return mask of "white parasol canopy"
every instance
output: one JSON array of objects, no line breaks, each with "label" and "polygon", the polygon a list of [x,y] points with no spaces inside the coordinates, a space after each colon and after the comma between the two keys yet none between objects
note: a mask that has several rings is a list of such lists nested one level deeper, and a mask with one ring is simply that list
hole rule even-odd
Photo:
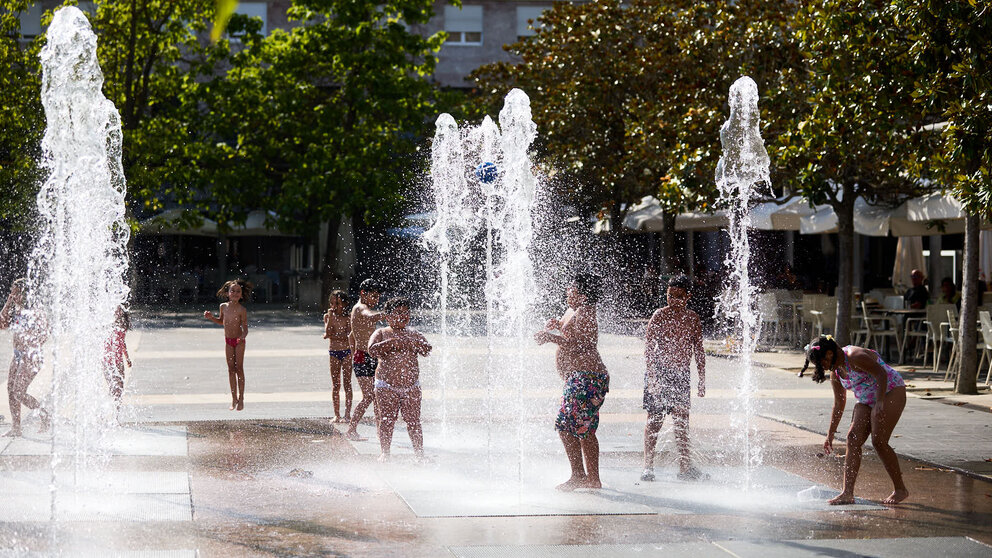
[{"label": "white parasol canopy", "polygon": [[216,236],[218,232],[217,222],[203,218],[200,226],[193,228],[182,228],[178,223],[187,210],[179,208],[171,209],[139,222],[141,234],[162,235]]}]

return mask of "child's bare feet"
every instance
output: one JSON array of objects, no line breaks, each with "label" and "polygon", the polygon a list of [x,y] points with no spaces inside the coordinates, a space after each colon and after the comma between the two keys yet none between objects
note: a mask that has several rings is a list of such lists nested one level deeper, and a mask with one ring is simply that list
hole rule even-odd
[{"label": "child's bare feet", "polygon": [[899,503],[903,501],[908,498],[909,494],[908,490],[904,488],[905,489],[900,489],[894,490],[892,494],[884,500],[882,502],[883,504],[890,505]]},{"label": "child's bare feet", "polygon": [[586,480],[578,488],[598,489],[602,489],[602,485],[601,480],[597,477],[595,478],[587,476]]},{"label": "child's bare feet", "polygon": [[51,422],[49,413],[45,412],[46,411],[41,411],[40,425],[39,430],[40,433],[47,433],[50,427],[50,422]]},{"label": "child's bare feet", "polygon": [[229,406],[229,410],[235,410],[238,402],[235,400],[236,401],[232,401],[232,403],[230,407]]},{"label": "child's bare feet", "polygon": [[334,423],[338,423],[338,424],[342,423],[347,422],[346,419],[343,418],[339,416],[336,416],[333,421]]},{"label": "child's bare feet", "polygon": [[678,480],[689,481],[696,481],[707,480],[710,478],[708,474],[704,473],[695,467],[690,466],[686,469],[679,472],[677,476]]},{"label": "child's bare feet", "polygon": [[367,438],[360,436],[357,432],[357,430],[348,430],[344,435],[348,440],[355,441],[367,441]]},{"label": "child's bare feet", "polygon": [[833,505],[850,505],[855,503],[855,498],[854,500],[853,494],[849,494],[841,493],[841,494],[832,499],[828,500],[828,504]]},{"label": "child's bare feet", "polygon": [[569,492],[569,491],[573,491],[578,488],[584,488],[587,479],[584,475],[579,477],[575,476],[570,477],[567,481],[556,486],[557,490]]},{"label": "child's bare feet", "polygon": [[388,463],[390,460],[390,454],[386,453],[381,453],[378,458],[377,461],[380,463]]},{"label": "child's bare feet", "polygon": [[21,429],[18,427],[12,427],[11,429],[6,432],[3,436],[6,437],[21,437],[22,435]]},{"label": "child's bare feet", "polygon": [[236,410],[240,411],[244,409],[244,405],[243,400],[239,400],[237,403]]}]

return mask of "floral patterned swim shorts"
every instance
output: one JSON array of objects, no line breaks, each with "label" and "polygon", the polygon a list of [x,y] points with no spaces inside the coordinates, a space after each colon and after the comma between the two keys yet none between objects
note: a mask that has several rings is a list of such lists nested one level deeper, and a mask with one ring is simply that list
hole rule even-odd
[{"label": "floral patterned swim shorts", "polygon": [[599,421],[599,410],[602,405],[609,390],[609,374],[602,372],[575,371],[567,378],[564,385],[561,406],[555,425],[556,430],[570,434],[582,439],[596,431]]}]

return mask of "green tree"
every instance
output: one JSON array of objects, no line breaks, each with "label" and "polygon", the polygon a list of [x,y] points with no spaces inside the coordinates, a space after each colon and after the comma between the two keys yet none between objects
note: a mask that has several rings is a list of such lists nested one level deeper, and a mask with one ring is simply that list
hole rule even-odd
[{"label": "green tree", "polygon": [[[428,23],[433,3],[427,0],[392,0],[385,2],[338,0],[297,0],[288,13],[298,24],[288,31],[276,30],[264,39],[246,28],[241,49],[233,57],[229,71],[202,86],[201,137],[196,138],[198,167],[190,170],[188,184],[195,184],[200,198],[211,198],[221,223],[255,207],[276,211],[280,227],[316,239],[321,223],[328,223],[327,246],[321,276],[326,300],[340,219],[353,216],[369,221],[387,216],[398,207],[406,181],[421,164],[413,157],[429,116],[435,115],[440,92],[430,78],[444,34],[423,37],[406,26]],[[238,22],[233,20],[228,31],[235,32]]]},{"label": "green tree", "polygon": [[987,2],[967,1],[930,2],[921,0],[899,0],[893,4],[902,26],[912,31],[911,56],[920,64],[914,95],[927,112],[947,123],[941,132],[939,148],[932,161],[933,172],[942,184],[951,185],[956,197],[964,203],[969,214],[966,229],[960,330],[961,368],[955,387],[956,393],[977,394],[977,354],[969,349],[977,343],[978,271],[978,240],[980,219],[992,217],[992,40],[992,9]]},{"label": "green tree", "polygon": [[657,195],[666,213],[665,247],[674,245],[674,216],[681,211],[711,208],[715,195],[713,172],[719,156],[719,128],[726,116],[723,109],[730,84],[744,72],[752,73],[759,85],[775,87],[783,68],[800,61],[785,32],[793,9],[785,3],[669,0],[662,3],[640,0],[625,3],[615,0],[573,4],[557,3],[540,18],[543,25],[534,36],[506,48],[519,59],[485,66],[474,72],[483,103],[493,107],[510,87],[520,87],[531,96],[535,120],[541,132],[544,152],[557,168],[573,174],[579,187],[563,193],[586,212],[607,207],[617,224],[622,220],[621,204],[634,202],[644,195]]},{"label": "green tree", "polygon": [[[199,164],[196,157],[203,149],[193,141],[200,126],[199,111],[202,82],[217,74],[230,57],[230,46],[227,40],[211,43],[204,39],[214,11],[214,0],[190,0],[182,2],[167,0],[103,0],[97,2],[95,15],[92,19],[94,30],[99,36],[98,53],[105,78],[104,92],[121,113],[124,142],[123,160],[128,183],[129,203],[150,212],[159,211],[167,202],[193,206],[194,198],[187,182],[190,168]],[[197,211],[187,214],[188,225],[197,221]],[[247,22],[236,20],[243,27]]]},{"label": "green tree", "polygon": [[44,117],[40,96],[40,64],[38,56],[42,42],[39,38],[27,39],[21,35],[20,14],[26,11],[30,2],[26,0],[6,0],[0,3],[0,95],[0,220],[6,228],[21,230],[31,223],[35,198],[41,178],[38,162],[41,138],[44,132]]},{"label": "green tree", "polygon": [[835,333],[839,343],[848,343],[853,301],[854,202],[859,196],[871,203],[882,203],[918,193],[921,184],[909,172],[919,168],[920,129],[925,122],[923,113],[912,101],[914,62],[909,53],[909,31],[901,26],[883,0],[828,0],[807,5],[796,13],[794,27],[798,43],[807,60],[805,75],[790,88],[774,95],[774,111],[793,119],[772,145],[781,177],[791,177],[791,186],[813,203],[831,205],[838,216],[839,251],[838,304]]}]

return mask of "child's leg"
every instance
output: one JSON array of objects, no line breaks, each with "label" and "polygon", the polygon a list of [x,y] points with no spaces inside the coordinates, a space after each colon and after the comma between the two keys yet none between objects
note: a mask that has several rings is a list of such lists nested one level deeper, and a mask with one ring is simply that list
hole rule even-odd
[{"label": "child's leg", "polygon": [[332,382],[332,398],[335,421],[339,422],[341,418],[340,411],[341,369],[342,365],[340,360],[333,356],[329,356],[329,365]]},{"label": "child's leg", "polygon": [[677,448],[679,453],[679,464],[680,472],[687,473],[690,468],[689,418],[689,410],[684,408],[673,410],[674,428]]},{"label": "child's leg", "polygon": [[602,486],[599,474],[599,445],[595,430],[591,430],[585,437],[580,439],[580,444],[585,463],[586,475],[586,479],[582,486],[588,488],[601,488]]},{"label": "child's leg", "polygon": [[245,343],[242,341],[234,348],[236,356],[236,372],[238,387],[238,397],[237,410],[242,410],[244,405],[245,380],[244,369],[244,365]]},{"label": "child's leg", "polygon": [[871,431],[872,443],[893,483],[894,491],[883,503],[892,504],[900,502],[908,497],[909,493],[903,481],[897,455],[888,443],[893,430],[901,415],[906,403],[906,397],[905,388],[895,388],[885,395],[883,412],[879,418],[872,416]]},{"label": "child's leg", "polygon": [[235,353],[235,348],[225,343],[225,352],[228,369],[230,386],[232,398],[232,403],[229,410],[233,410],[236,408],[238,401],[238,390],[237,369],[237,365]]},{"label": "child's leg", "polygon": [[644,436],[644,469],[652,469],[655,455],[655,450],[659,433],[663,425],[664,415],[659,414],[649,413],[645,427]]},{"label": "child's leg", "polygon": [[400,402],[400,408],[403,419],[407,426],[407,430],[415,453],[418,457],[423,455],[423,438],[421,416],[422,392],[420,388],[415,388],[409,392]]},{"label": "child's leg", "polygon": [[391,440],[395,423],[400,405],[400,395],[391,390],[387,389],[378,388],[374,390],[374,396],[379,414],[377,428],[381,450],[381,454],[380,458],[383,459],[390,454]]},{"label": "child's leg", "polygon": [[10,411],[12,428],[4,435],[9,436],[21,436],[21,424],[20,373],[19,366],[12,362],[7,383],[9,408]]},{"label": "child's leg", "polygon": [[854,408],[852,424],[848,433],[846,442],[847,452],[845,456],[844,465],[843,489],[842,493],[828,502],[833,505],[854,503],[854,488],[862,460],[862,447],[870,434],[871,414],[871,408],[861,403],[857,403]]},{"label": "child's leg", "polygon": [[362,392],[362,399],[356,407],[351,419],[350,426],[348,432],[354,440],[357,435],[357,425],[365,413],[369,405],[371,405],[374,399],[374,377],[358,377],[359,386]]},{"label": "child's leg", "polygon": [[114,364],[115,368],[111,378],[110,387],[111,394],[117,403],[119,403],[122,397],[124,386],[124,361],[117,359]]},{"label": "child's leg", "polygon": [[341,374],[343,381],[345,397],[345,410],[344,417],[346,421],[350,420],[351,411],[353,400],[352,375],[352,368],[351,359],[350,356],[345,358],[341,365]]},{"label": "child's leg", "polygon": [[560,490],[567,491],[573,490],[581,485],[586,479],[586,475],[583,464],[581,443],[577,437],[571,434],[565,432],[559,431],[559,435],[565,449],[571,471],[571,476],[567,481],[555,487]]}]

